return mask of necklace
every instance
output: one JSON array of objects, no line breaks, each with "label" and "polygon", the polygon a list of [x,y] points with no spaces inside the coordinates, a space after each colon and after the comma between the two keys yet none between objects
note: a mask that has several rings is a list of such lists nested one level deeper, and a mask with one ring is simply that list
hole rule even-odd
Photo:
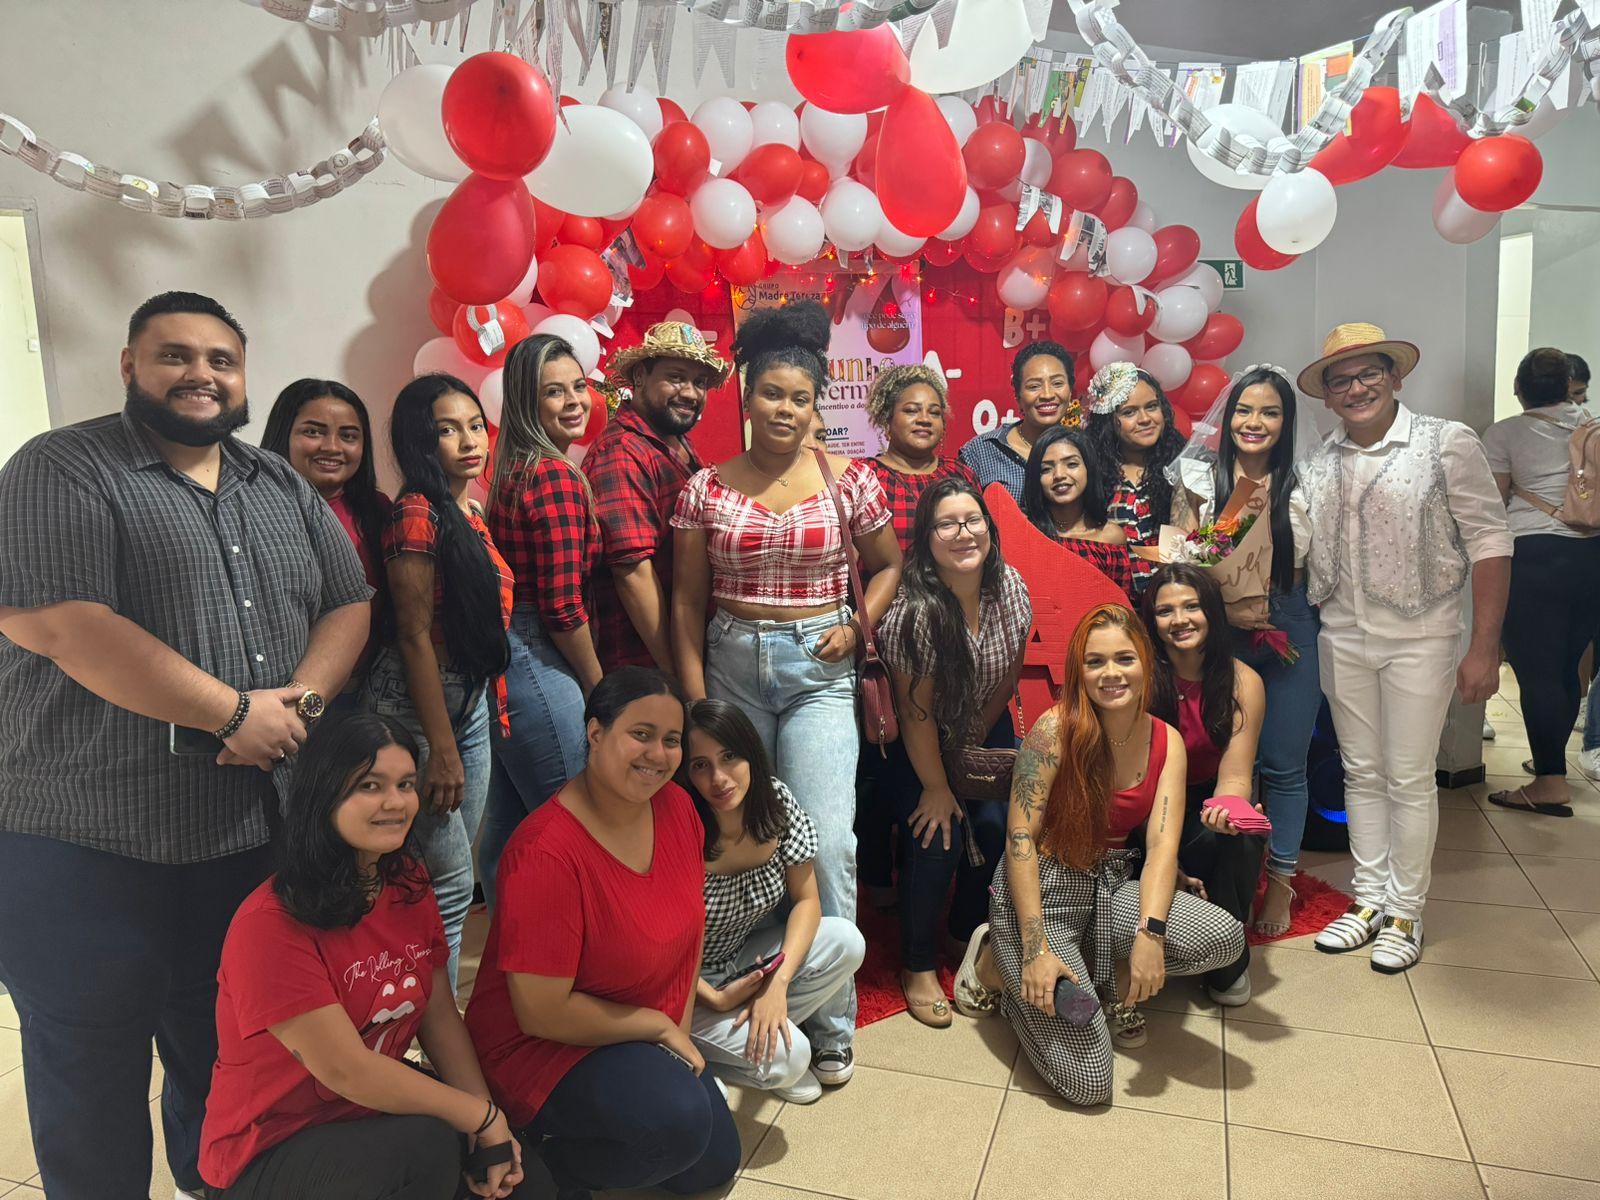
[{"label": "necklace", "polygon": [[[748,465],[763,477],[774,481],[784,488],[789,487],[789,478],[788,474],[775,475],[759,468],[747,453],[746,458]],[[790,472],[795,468],[791,465]]]},{"label": "necklace", "polygon": [[1120,748],[1126,746],[1138,730],[1137,721],[1134,726],[1125,737],[1119,740],[1107,734],[1108,739],[1113,747]]}]

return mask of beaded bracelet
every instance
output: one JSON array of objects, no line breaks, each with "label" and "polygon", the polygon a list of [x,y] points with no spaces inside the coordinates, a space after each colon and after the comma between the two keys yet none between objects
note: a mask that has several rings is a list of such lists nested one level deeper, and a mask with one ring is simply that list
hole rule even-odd
[{"label": "beaded bracelet", "polygon": [[241,691],[235,711],[229,721],[215,732],[214,736],[220,740],[225,741],[236,733],[244,722],[250,709],[250,695],[246,692]]}]

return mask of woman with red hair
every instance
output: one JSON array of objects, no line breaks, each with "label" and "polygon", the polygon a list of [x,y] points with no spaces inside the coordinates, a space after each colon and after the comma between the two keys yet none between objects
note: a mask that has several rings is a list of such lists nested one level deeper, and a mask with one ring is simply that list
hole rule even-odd
[{"label": "woman with red hair", "polygon": [[[1234,963],[1246,949],[1242,924],[1221,909],[1175,887],[1178,848],[1184,818],[1186,757],[1180,733],[1147,712],[1152,653],[1148,637],[1132,612],[1119,605],[1101,605],[1084,617],[1069,646],[1061,701],[1034,725],[1018,754],[1011,791],[1006,862],[993,881],[989,924],[975,932],[956,982],[957,1004],[965,1011],[992,1011],[998,1001],[1039,1073],[1066,1101],[1087,1106],[1108,1101],[1112,1079],[1110,1016],[1120,1045],[1139,1046],[1146,1038],[1135,1006],[1159,993],[1168,974],[1196,975]],[[1147,858],[1140,880],[1131,880],[1128,835],[1142,825]],[[1129,986],[1121,1002],[1115,1002],[1115,961],[1129,959]]]}]

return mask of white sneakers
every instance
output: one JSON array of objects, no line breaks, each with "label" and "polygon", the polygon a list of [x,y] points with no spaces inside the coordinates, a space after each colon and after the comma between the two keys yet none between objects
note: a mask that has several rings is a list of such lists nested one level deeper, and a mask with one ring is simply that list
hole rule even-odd
[{"label": "white sneakers", "polygon": [[1580,772],[1591,781],[1600,782],[1600,748],[1590,750],[1583,750],[1579,752],[1578,759]]},{"label": "white sneakers", "polygon": [[799,1082],[792,1087],[774,1089],[773,1095],[785,1102],[795,1104],[808,1104],[816,1102],[823,1095],[823,1085],[809,1069]]},{"label": "white sneakers", "polygon": [[1398,974],[1413,965],[1420,959],[1423,937],[1422,921],[1395,917],[1386,917],[1374,943],[1371,964],[1373,970],[1387,974]]}]

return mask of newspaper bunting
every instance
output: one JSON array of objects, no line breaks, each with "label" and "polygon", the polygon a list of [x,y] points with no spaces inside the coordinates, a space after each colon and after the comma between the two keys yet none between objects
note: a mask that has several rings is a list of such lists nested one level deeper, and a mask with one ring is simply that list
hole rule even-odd
[{"label": "newspaper bunting", "polygon": [[1567,72],[1581,45],[1586,73],[1593,79],[1600,68],[1600,41],[1589,37],[1591,30],[1583,10],[1575,10],[1552,25],[1549,45],[1542,56],[1535,60],[1533,73],[1515,96],[1491,113],[1479,109],[1464,97],[1447,99],[1444,93],[1446,82],[1436,65],[1430,63],[1425,74],[1423,89],[1432,99],[1453,116],[1460,128],[1475,139],[1500,135],[1527,123],[1550,90]]},{"label": "newspaper bunting", "polygon": [[379,0],[375,5],[374,0],[259,0],[258,6],[266,13],[322,31],[337,34],[349,33],[364,37],[378,37],[392,30],[425,22],[437,25],[452,20],[466,11],[476,0]]}]

